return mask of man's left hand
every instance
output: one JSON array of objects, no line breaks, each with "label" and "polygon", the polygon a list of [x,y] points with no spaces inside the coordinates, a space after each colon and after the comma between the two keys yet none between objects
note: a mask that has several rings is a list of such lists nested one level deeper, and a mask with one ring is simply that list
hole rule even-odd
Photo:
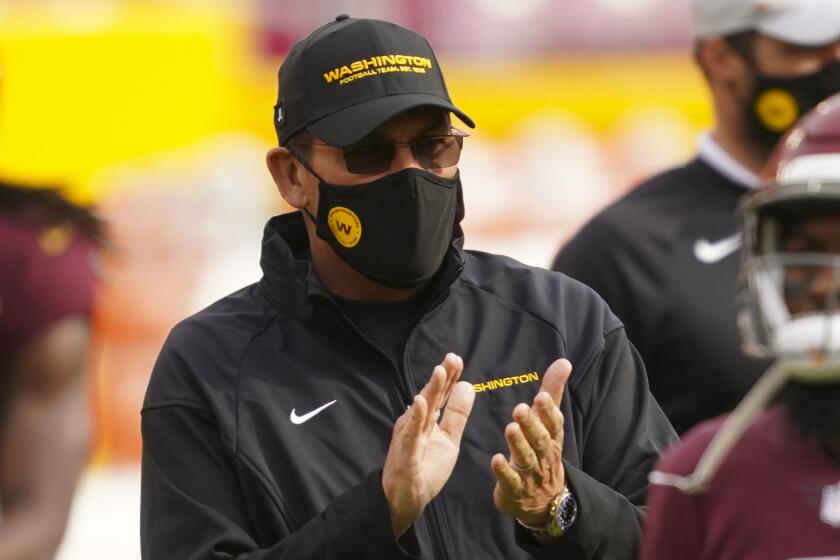
[{"label": "man's left hand", "polygon": [[559,359],[552,363],[544,375],[541,387],[531,406],[521,402],[515,407],[512,415],[514,421],[506,426],[505,436],[510,452],[509,460],[501,454],[494,455],[491,461],[491,467],[498,481],[493,492],[495,505],[501,512],[516,518],[526,525],[536,527],[546,527],[549,522],[549,505],[551,500],[565,488],[565,474],[562,458],[564,420],[559,408],[564,388],[572,369],[571,363],[565,359]]}]

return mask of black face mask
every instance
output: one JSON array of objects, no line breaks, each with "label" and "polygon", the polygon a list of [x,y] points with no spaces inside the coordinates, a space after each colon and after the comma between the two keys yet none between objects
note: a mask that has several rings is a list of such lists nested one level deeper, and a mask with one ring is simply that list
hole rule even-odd
[{"label": "black face mask", "polygon": [[823,100],[840,91],[840,60],[826,65],[818,71],[808,75],[793,77],[771,77],[755,72],[755,82],[750,100],[750,107],[746,112],[748,129],[756,143],[769,153],[787,130],[802,116]]},{"label": "black face mask", "polygon": [[317,220],[305,208],[305,214],[315,223],[317,235],[326,241],[342,260],[368,278],[381,285],[402,289],[415,287],[430,279],[438,270],[451,243],[456,217],[460,186],[459,173],[449,180],[422,169],[409,168],[367,183],[351,186],[332,185],[319,179],[319,199]]}]

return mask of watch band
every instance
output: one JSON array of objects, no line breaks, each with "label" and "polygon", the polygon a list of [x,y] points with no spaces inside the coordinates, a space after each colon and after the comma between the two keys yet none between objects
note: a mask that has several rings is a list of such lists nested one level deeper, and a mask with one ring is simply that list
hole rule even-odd
[{"label": "watch band", "polygon": [[549,523],[544,527],[537,527],[529,526],[517,519],[518,524],[530,531],[535,535],[556,538],[563,536],[569,530],[576,520],[577,512],[577,502],[574,496],[565,485],[564,489],[549,502]]}]

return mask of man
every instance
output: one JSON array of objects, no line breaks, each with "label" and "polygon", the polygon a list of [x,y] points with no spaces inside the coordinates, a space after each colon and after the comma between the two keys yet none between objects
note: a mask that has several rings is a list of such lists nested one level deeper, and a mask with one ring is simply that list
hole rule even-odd
[{"label": "man", "polygon": [[174,328],[155,366],[143,409],[142,544],[144,558],[330,559],[339,558],[634,558],[647,475],[659,452],[676,437],[647,389],[643,366],[617,321],[594,292],[562,276],[522,265],[507,258],[464,250],[460,222],[464,212],[457,165],[465,135],[450,125],[450,112],[471,127],[471,119],[451,103],[434,53],[423,37],[391,23],[340,16],[294,45],[281,67],[275,120],[280,146],[269,151],[266,161],[282,197],[300,211],[271,218],[264,232],[261,281],[218,302]]},{"label": "man", "polygon": [[[731,416],[702,424],[688,434],[681,444],[668,451],[651,477],[650,504],[642,555],[645,560],[714,558],[720,560],[756,558],[767,559],[836,559],[840,548],[840,272],[840,95],[836,95],[810,112],[792,132],[771,165],[772,180],[742,201],[742,216],[746,242],[741,278],[741,317],[745,346],[751,353],[778,359]],[[776,403],[765,412],[760,410],[781,391]]]},{"label": "man", "polygon": [[741,241],[734,215],[737,198],[755,186],[755,176],[781,134],[812,106],[840,89],[840,11],[835,0],[694,0],[695,59],[706,80],[713,100],[715,123],[712,132],[701,138],[698,157],[693,161],[648,180],[598,215],[559,253],[552,267],[596,289],[626,326],[629,338],[641,354],[649,375],[651,390],[679,434],[701,420],[732,410],[769,363],[749,360],[740,352],[735,317],[736,254]]},{"label": "man", "polygon": [[62,539],[76,483],[87,460],[90,437],[84,368],[90,334],[90,322],[96,278],[94,256],[103,241],[103,224],[88,210],[71,204],[55,190],[0,184],[0,560],[18,560],[53,557]]}]

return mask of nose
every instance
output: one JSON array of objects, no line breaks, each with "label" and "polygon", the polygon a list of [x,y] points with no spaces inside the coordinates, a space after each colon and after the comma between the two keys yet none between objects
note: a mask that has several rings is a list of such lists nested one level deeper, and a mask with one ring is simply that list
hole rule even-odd
[{"label": "nose", "polygon": [[836,310],[838,306],[837,293],[840,282],[840,268],[824,266],[816,267],[792,267],[787,270],[785,281],[785,297],[788,308],[793,315],[805,313],[821,313],[829,311],[829,304]]},{"label": "nose", "polygon": [[834,310],[838,308],[838,290],[840,287],[840,270],[836,267],[827,267],[823,266],[815,270],[809,284],[808,293],[815,310],[828,310],[830,304]]},{"label": "nose", "polygon": [[395,147],[396,151],[389,173],[393,173],[399,171],[410,168],[414,168],[421,169],[422,167],[416,159],[410,146],[406,143],[396,143]]}]

